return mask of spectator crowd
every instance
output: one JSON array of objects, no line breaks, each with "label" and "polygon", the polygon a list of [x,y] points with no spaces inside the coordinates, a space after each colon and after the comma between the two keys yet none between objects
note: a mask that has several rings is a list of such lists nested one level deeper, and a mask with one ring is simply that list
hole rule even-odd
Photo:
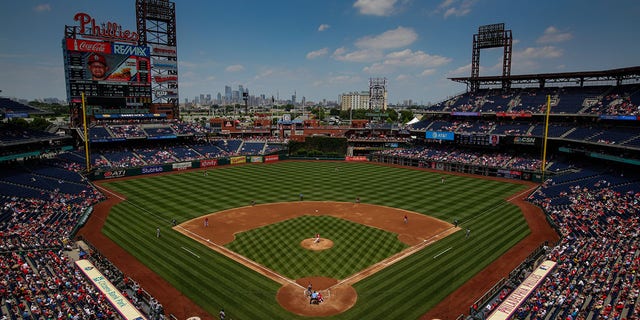
[{"label": "spectator crowd", "polygon": [[84,275],[74,263],[74,257],[71,253],[80,249],[79,257],[89,259],[128,299],[151,319],[164,319],[164,311],[161,305],[151,297],[132,280],[126,277],[93,248],[78,248],[73,240],[74,229],[79,225],[79,221],[91,206],[104,199],[104,196],[76,174],[78,178],[74,178],[67,170],[79,170],[81,166],[68,162],[59,162],[57,169],[37,172],[59,172],[65,174],[58,177],[58,183],[86,183],[86,189],[76,194],[65,193],[65,189],[42,190],[39,197],[22,197],[15,195],[1,195],[0,220],[0,295],[2,299],[0,306],[0,315],[5,319],[121,319],[121,317],[97,288]]}]

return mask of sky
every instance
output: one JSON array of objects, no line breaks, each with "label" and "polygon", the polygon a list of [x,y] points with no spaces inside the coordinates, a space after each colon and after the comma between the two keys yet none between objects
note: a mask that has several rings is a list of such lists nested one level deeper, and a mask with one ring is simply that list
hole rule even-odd
[{"label": "sky", "polygon": [[[185,0],[176,2],[179,88],[180,102],[202,94],[210,94],[214,97],[228,85],[237,90],[239,84],[248,89],[251,95],[264,95],[288,99],[295,93],[299,102],[303,97],[308,101],[337,101],[340,94],[368,90],[370,78],[387,78],[388,103],[395,104],[410,100],[418,104],[436,103],[466,90],[465,86],[447,78],[470,76],[473,36],[481,25],[504,23],[514,38],[511,75],[606,70],[640,65],[640,0],[558,0],[550,1],[468,0],[238,0],[231,1]],[[0,95],[29,100],[54,97],[66,100],[62,43],[65,25],[77,25],[73,18],[77,12],[87,13],[100,22],[117,22],[123,29],[136,30],[135,0],[91,1],[87,0],[3,1],[0,6]],[[502,48],[481,50],[480,76],[502,75]]]}]

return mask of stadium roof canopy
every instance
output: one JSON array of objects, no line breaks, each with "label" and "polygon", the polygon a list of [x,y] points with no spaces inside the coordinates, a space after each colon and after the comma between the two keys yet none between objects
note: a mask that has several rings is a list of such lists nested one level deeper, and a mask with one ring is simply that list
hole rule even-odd
[{"label": "stadium roof canopy", "polygon": [[450,80],[463,83],[469,85],[475,81],[479,81],[480,87],[484,86],[487,87],[491,86],[502,85],[506,82],[512,85],[519,85],[538,84],[542,89],[546,84],[553,83],[573,83],[582,86],[586,82],[610,82],[615,81],[616,85],[623,84],[624,81],[633,80],[640,81],[640,66],[598,71],[555,73],[531,74],[525,75],[512,75],[507,77],[499,76],[467,77],[461,77],[449,78]]}]

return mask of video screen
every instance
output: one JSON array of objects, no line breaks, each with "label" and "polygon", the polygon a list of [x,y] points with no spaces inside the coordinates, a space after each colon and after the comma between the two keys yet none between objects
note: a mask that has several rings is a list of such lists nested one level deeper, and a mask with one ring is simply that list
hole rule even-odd
[{"label": "video screen", "polygon": [[102,82],[121,82],[141,84],[150,84],[151,80],[150,73],[150,48],[146,46],[136,46],[128,44],[124,44],[74,39],[66,39],[69,55],[81,57],[74,67],[80,67],[84,72],[74,72],[71,80],[88,80]]}]

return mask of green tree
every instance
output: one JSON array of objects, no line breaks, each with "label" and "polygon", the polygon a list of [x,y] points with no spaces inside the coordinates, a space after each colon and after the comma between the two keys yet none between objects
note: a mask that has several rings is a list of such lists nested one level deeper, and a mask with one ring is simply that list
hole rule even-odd
[{"label": "green tree", "polygon": [[387,122],[397,122],[398,118],[398,114],[396,110],[394,109],[388,108],[387,111],[387,118],[388,116]]},{"label": "green tree", "polygon": [[408,122],[414,118],[414,115],[412,111],[410,110],[401,110],[400,115],[400,119],[403,124]]},{"label": "green tree", "polygon": [[42,117],[37,117],[33,119],[29,125],[29,129],[30,128],[37,131],[43,131],[47,129],[51,123],[49,121]]},{"label": "green tree", "polygon": [[354,109],[352,113],[352,118],[355,119],[368,119],[367,114],[369,110],[365,109]]},{"label": "green tree", "polygon": [[332,116],[339,116],[343,119],[344,119],[341,114],[342,113],[340,109],[336,108],[332,108],[329,110],[329,114]]}]

